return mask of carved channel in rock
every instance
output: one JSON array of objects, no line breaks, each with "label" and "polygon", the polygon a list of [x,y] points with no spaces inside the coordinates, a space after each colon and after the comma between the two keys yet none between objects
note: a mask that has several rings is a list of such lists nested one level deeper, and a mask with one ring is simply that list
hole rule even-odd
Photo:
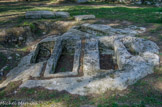
[{"label": "carved channel in rock", "polygon": [[74,53],[75,52],[69,53],[66,48],[66,47],[64,47],[61,54],[57,63],[56,69],[54,73],[63,72],[72,72],[73,67]]},{"label": "carved channel in rock", "polygon": [[100,43],[99,44],[99,50],[100,64],[100,69],[107,70],[114,69],[112,70],[117,70],[118,68],[115,57],[114,56],[114,50],[111,48],[106,47],[104,44]]},{"label": "carved channel in rock", "polygon": [[55,42],[51,41],[53,42],[45,42],[38,44],[37,48],[34,54],[34,55],[31,60],[32,63],[37,63],[45,61],[47,61],[50,57],[52,53],[54,48]]},{"label": "carved channel in rock", "polygon": [[72,72],[73,70],[74,55],[75,53],[75,45],[76,45],[74,41],[70,40],[72,41],[68,40],[70,41],[65,40],[64,39],[62,43],[63,47],[62,45],[62,50],[56,65],[56,70],[55,68],[54,75],[55,73],[68,72]]}]

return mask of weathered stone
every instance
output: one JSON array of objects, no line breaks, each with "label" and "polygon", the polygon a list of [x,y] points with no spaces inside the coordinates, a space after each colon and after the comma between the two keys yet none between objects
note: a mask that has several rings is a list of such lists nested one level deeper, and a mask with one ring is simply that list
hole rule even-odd
[{"label": "weathered stone", "polygon": [[19,39],[20,41],[24,39],[23,37],[19,37]]},{"label": "weathered stone", "polygon": [[19,57],[20,57],[20,54],[16,53],[16,56]]},{"label": "weathered stone", "polygon": [[162,12],[155,12],[155,14],[162,14]]},{"label": "weathered stone", "polygon": [[67,18],[71,15],[67,12],[60,12],[46,11],[30,11],[26,12],[26,13],[25,17],[28,18],[36,19],[39,18],[57,18],[58,17]]},{"label": "weathered stone", "polygon": [[99,58],[99,53],[98,44],[98,40],[96,39],[87,39],[85,45],[84,59],[83,63],[83,67],[84,75],[93,75],[97,72],[94,72],[100,69]]},{"label": "weathered stone", "polygon": [[[56,37],[52,36],[44,39],[39,43],[33,52],[23,58],[18,66],[12,70],[7,74],[7,78],[0,86],[1,87],[5,86],[12,81],[21,80],[24,82],[20,87],[26,87],[30,88],[37,87],[43,87],[52,90],[66,91],[72,94],[84,95],[103,92],[107,91],[108,89],[113,90],[122,90],[126,88],[130,85],[149,74],[153,73],[153,67],[159,64],[159,56],[157,55],[159,52],[159,48],[154,42],[140,38],[134,37],[134,34],[142,33],[146,29],[134,26],[129,26],[128,28],[120,29],[111,28],[110,26],[94,24],[84,24],[78,27],[74,27],[65,33],[61,36]],[[74,59],[73,68],[72,72],[54,73],[57,65],[58,60],[62,52],[64,45],[69,53],[74,51]],[[116,61],[119,69],[102,70],[100,67],[100,60],[99,53],[111,54]],[[40,44],[46,47],[50,50],[53,46],[52,52],[49,58],[45,60],[38,62],[31,63],[31,59],[32,60],[36,58],[39,50],[39,44]],[[43,70],[45,70],[43,78],[46,78],[45,80],[38,78]],[[29,76],[37,78],[37,80],[30,80]],[[78,75],[80,70],[83,74],[83,76]],[[51,45],[45,43],[55,43]],[[98,32],[102,35],[99,36],[97,32]],[[103,48],[101,53],[100,48]],[[51,77],[49,79],[46,77]],[[134,52],[138,54],[134,54]],[[131,32],[130,34],[129,29]]]},{"label": "weathered stone", "polygon": [[147,1],[145,1],[145,4],[149,5],[153,4],[151,2]]},{"label": "weathered stone", "polygon": [[139,1],[140,2],[135,2],[135,4],[141,5],[143,3]]},{"label": "weathered stone", "polygon": [[66,18],[70,17],[70,14],[67,12],[54,12],[55,16],[58,17]]},{"label": "weathered stone", "polygon": [[93,15],[77,15],[79,16],[74,16],[76,21],[86,20],[91,19],[95,19],[95,16]]},{"label": "weathered stone", "polygon": [[115,29],[107,25],[97,24],[83,24],[82,26],[81,24],[81,29],[82,31],[97,35],[98,36],[113,35],[120,35],[131,36],[135,36],[136,34],[145,32],[145,28],[141,27],[132,26],[128,26],[128,28],[120,29]]},{"label": "weathered stone", "polygon": [[28,18],[36,19],[37,18],[51,18],[55,17],[55,16],[54,12],[50,11],[30,11],[26,12],[26,13],[25,17]]},{"label": "weathered stone", "polygon": [[8,66],[7,65],[5,66],[2,68],[1,68],[0,72],[3,72]]},{"label": "weathered stone", "polygon": [[13,58],[10,56],[7,58],[10,60]]},{"label": "weathered stone", "polygon": [[162,3],[158,2],[154,4],[156,7],[162,7]]},{"label": "weathered stone", "polygon": [[159,63],[160,60],[158,55],[150,52],[144,52],[142,55],[145,60],[151,65],[154,66],[159,65],[160,61]]}]

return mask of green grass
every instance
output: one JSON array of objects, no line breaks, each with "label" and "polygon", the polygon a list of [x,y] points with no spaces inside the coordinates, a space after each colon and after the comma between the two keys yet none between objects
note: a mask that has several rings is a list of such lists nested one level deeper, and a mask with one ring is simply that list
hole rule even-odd
[{"label": "green grass", "polygon": [[69,10],[68,10],[72,15],[87,14],[92,14],[96,15],[97,18],[111,19],[116,20],[125,20],[141,23],[147,22],[148,23],[162,23],[162,15],[154,15],[156,14],[152,13],[160,10],[160,8],[135,8],[119,7],[103,7],[99,8],[89,7],[84,6],[81,7],[77,6],[79,7]]},{"label": "green grass", "polygon": [[[110,6],[105,6],[99,5],[101,6],[96,6],[88,5],[90,6],[84,5],[85,6],[78,5],[74,6],[76,5],[53,6],[52,5],[46,6],[32,6],[32,3],[30,6],[30,2],[28,5],[24,4],[18,5],[18,2],[16,6],[16,3],[15,5],[9,4],[0,6],[0,15],[4,16],[7,15],[14,14],[12,13],[21,15],[21,17],[17,17],[13,19],[10,19],[0,20],[0,24],[11,23],[15,22],[16,23],[22,23],[22,24],[27,21],[31,21],[28,19],[28,20],[23,17],[24,13],[24,12],[29,11],[43,10],[60,11],[65,11],[70,12],[70,13],[72,16],[86,14],[92,14],[96,15],[97,18],[99,18],[111,20],[126,20],[131,21],[137,23],[162,23],[162,15],[153,13],[156,12],[158,12],[162,10],[162,8],[150,7],[132,7],[128,6],[124,7]],[[7,6],[10,5],[12,6]],[[48,20],[50,19],[45,19]]]},{"label": "green grass", "polygon": [[[109,92],[111,91],[108,91],[102,94],[95,96],[85,96],[71,95],[65,92],[63,92],[51,91],[39,88],[35,89],[36,88],[31,89],[23,88],[19,90],[18,90],[17,94],[11,97],[1,97],[4,96],[7,94],[4,90],[0,92],[1,100],[3,100],[7,99],[8,101],[12,101],[13,98],[15,102],[16,101],[20,101],[26,99],[27,102],[29,98],[30,99],[34,99],[35,102],[42,102],[35,105],[36,106],[41,106],[45,105],[46,106],[55,105],[59,103],[60,104],[64,107],[70,106],[71,107],[80,107],[80,105],[88,104],[93,105],[97,105],[97,107],[145,107],[146,105],[158,107],[159,106],[160,107],[162,104],[161,94],[145,81],[143,80],[141,80],[139,81],[128,89],[128,90],[120,92],[118,91],[114,91],[110,94]],[[15,89],[14,84],[10,84],[8,90]],[[161,81],[161,77],[158,77],[157,80],[160,81]]]}]

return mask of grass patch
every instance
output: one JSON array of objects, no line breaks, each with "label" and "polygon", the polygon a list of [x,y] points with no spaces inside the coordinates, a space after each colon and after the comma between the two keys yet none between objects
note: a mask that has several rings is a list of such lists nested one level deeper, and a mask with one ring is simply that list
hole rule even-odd
[{"label": "grass patch", "polygon": [[[26,11],[46,10],[55,11],[66,11],[70,13],[71,15],[72,16],[86,14],[92,14],[96,15],[97,18],[101,18],[111,20],[126,20],[131,21],[137,23],[162,23],[162,15],[158,14],[156,14],[154,13],[162,10],[162,8],[150,7],[139,7],[139,8],[131,6],[120,7],[109,5],[111,6],[106,6],[98,5],[100,6],[86,5],[60,5],[62,6],[56,5],[57,6],[49,5],[43,5],[39,6],[39,2],[38,5],[32,5],[32,2],[28,4],[24,3],[21,3],[21,5],[15,3],[14,5],[12,4],[8,4],[0,6],[0,15],[2,16],[0,19],[0,24],[15,23],[22,23],[22,24],[27,21],[31,21],[29,19],[25,19],[25,17],[19,17],[8,19],[9,18],[3,19],[1,19],[7,16],[8,17],[13,16],[13,13],[17,14],[18,16],[21,15],[23,16]],[[53,20],[55,19],[50,19]]]}]

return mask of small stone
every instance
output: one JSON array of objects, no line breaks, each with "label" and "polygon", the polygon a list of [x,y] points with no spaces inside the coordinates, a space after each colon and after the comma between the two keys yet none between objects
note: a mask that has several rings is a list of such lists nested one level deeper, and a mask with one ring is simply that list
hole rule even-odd
[{"label": "small stone", "polygon": [[47,32],[43,32],[43,35],[47,34],[45,33]]},{"label": "small stone", "polygon": [[21,57],[20,56],[17,52],[16,55],[17,57]]},{"label": "small stone", "polygon": [[0,71],[0,76],[3,76],[3,72]]},{"label": "small stone", "polygon": [[19,39],[20,41],[24,39],[24,38],[20,36]]},{"label": "small stone", "polygon": [[14,42],[17,42],[18,41],[16,37],[15,39],[11,40]]},{"label": "small stone", "polygon": [[71,16],[70,15],[68,12],[54,12],[54,13],[56,16],[57,17],[67,18]]},{"label": "small stone", "polygon": [[20,46],[16,45],[14,46],[17,48]]},{"label": "small stone", "polygon": [[155,14],[162,14],[162,12],[155,12]]},{"label": "small stone", "polygon": [[75,16],[75,20],[78,21],[91,19],[95,19],[95,16],[93,15],[77,15],[79,16]]},{"label": "small stone", "polygon": [[151,5],[151,2],[148,1],[144,2],[148,5]]},{"label": "small stone", "polygon": [[135,2],[135,4],[141,5],[143,3],[141,2]]},{"label": "small stone", "polygon": [[14,91],[14,94],[18,93],[16,92],[18,91]]},{"label": "small stone", "polygon": [[146,28],[142,27],[139,27],[140,30],[144,32],[146,31]]},{"label": "small stone", "polygon": [[10,60],[13,58],[11,56],[7,58]]},{"label": "small stone", "polygon": [[158,3],[155,4],[156,7],[160,7],[160,4]]},{"label": "small stone", "polygon": [[0,71],[1,72],[5,70],[3,69],[5,69],[9,66],[4,66]]}]

